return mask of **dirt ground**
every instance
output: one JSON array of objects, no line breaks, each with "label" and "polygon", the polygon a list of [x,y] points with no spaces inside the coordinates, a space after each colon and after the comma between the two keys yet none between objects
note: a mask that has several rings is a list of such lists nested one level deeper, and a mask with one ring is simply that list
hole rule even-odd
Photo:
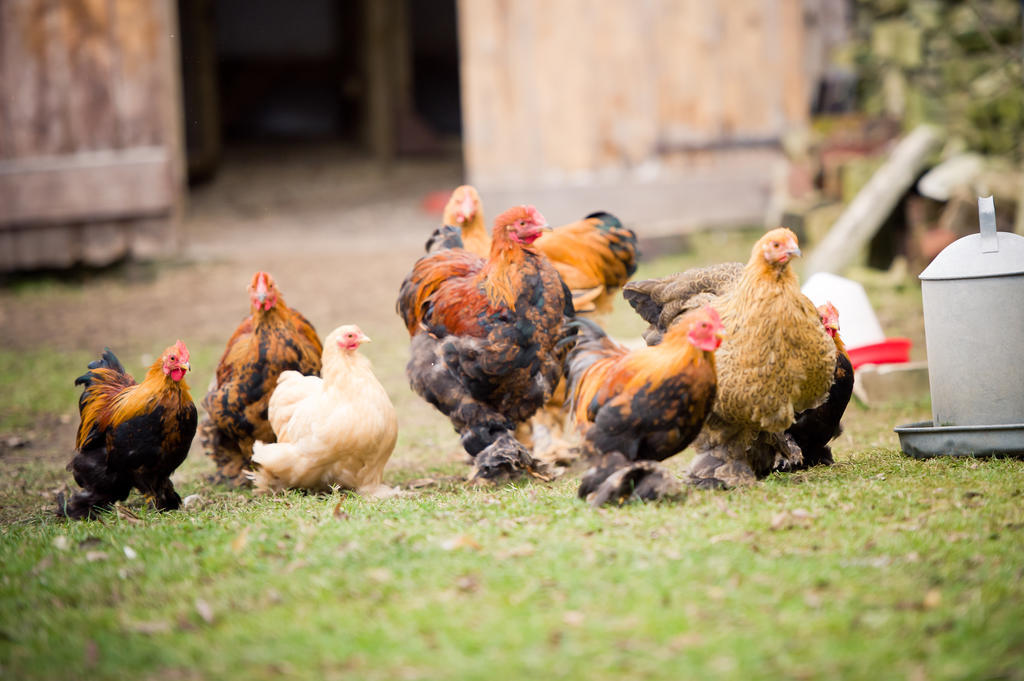
[{"label": "dirt ground", "polygon": [[[449,190],[460,182],[460,167],[456,161],[407,161],[384,173],[370,162],[333,150],[276,155],[265,150],[234,153],[214,182],[192,191],[182,230],[181,253],[176,257],[158,263],[135,264],[38,280],[20,278],[14,286],[0,290],[0,343],[15,350],[43,345],[59,349],[82,349],[104,344],[145,352],[151,342],[181,336],[197,343],[223,339],[225,320],[243,317],[247,307],[244,290],[254,270],[265,269],[275,276],[287,301],[302,301],[301,310],[312,319],[350,321],[390,317],[399,283],[439,217],[422,204],[432,193]],[[46,305],[37,304],[45,294]]]},{"label": "dirt ground", "polygon": [[[461,182],[461,165],[455,160],[403,161],[386,173],[370,162],[337,149],[293,151],[235,151],[213,182],[192,190],[183,226],[181,250],[177,256],[154,263],[126,263],[106,269],[15,278],[0,290],[0,347],[18,351],[50,350],[94,356],[107,347],[114,349],[130,371],[137,374],[162,349],[181,337],[192,349],[194,361],[205,347],[206,371],[194,370],[189,379],[196,401],[202,398],[214,364],[228,336],[249,311],[245,289],[255,270],[272,272],[287,302],[302,311],[323,335],[343,323],[358,323],[374,341],[367,349],[376,364],[397,355],[408,340],[393,308],[399,286],[439,219],[437,199]],[[15,432],[0,433],[0,463],[9,466],[34,461],[65,462],[70,455],[77,421],[69,379],[67,411]],[[401,393],[400,362],[384,361],[388,388]],[[417,409],[420,418],[433,417]]]}]

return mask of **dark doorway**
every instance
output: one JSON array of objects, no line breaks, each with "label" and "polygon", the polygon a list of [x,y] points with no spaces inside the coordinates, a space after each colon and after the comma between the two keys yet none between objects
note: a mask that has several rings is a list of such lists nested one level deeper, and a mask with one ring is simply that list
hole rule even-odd
[{"label": "dark doorway", "polygon": [[461,137],[461,124],[455,0],[303,0],[299,3],[276,0],[179,0],[186,150],[190,180],[197,182],[213,176],[224,158],[224,150],[234,146],[273,145],[344,145],[356,153],[369,153],[386,160],[413,154],[457,154]]}]

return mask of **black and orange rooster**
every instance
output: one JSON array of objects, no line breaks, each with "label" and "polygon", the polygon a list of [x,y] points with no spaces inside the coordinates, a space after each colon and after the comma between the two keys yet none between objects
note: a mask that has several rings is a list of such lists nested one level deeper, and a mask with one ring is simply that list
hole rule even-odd
[{"label": "black and orange rooster", "polygon": [[252,312],[235,330],[217,367],[215,378],[202,403],[207,413],[200,427],[201,438],[205,449],[218,466],[218,480],[237,486],[250,484],[243,472],[250,469],[253,441],[276,442],[268,417],[268,401],[282,371],[291,370],[307,375],[317,375],[321,367],[322,344],[313,327],[299,312],[286,305],[273,279],[267,272],[255,272],[248,289]]},{"label": "black and orange rooster", "polygon": [[165,351],[149,369],[142,383],[136,383],[108,347],[100,359],[87,364],[89,371],[76,379],[74,384],[85,386],[79,402],[81,420],[76,439],[77,452],[68,466],[81,490],[65,500],[62,494],[58,500],[57,514],[76,519],[89,518],[95,508],[107,506],[127,498],[133,486],[143,493],[154,507],[162,511],[177,509],[182,503],[168,476],[185,460],[196,430],[197,411],[184,377],[189,368],[189,352],[181,340]]},{"label": "black and orange rooster", "polygon": [[823,325],[834,341],[837,353],[833,382],[825,402],[820,406],[797,413],[795,422],[786,431],[801,449],[803,462],[792,469],[796,470],[816,465],[832,465],[834,459],[828,443],[842,432],[841,420],[852,395],[854,384],[854,372],[851,361],[839,333],[839,312],[831,302],[817,307]]},{"label": "black and orange rooster", "polygon": [[666,332],[660,344],[631,351],[613,341],[591,320],[580,319],[573,323],[581,328],[565,364],[576,425],[584,437],[583,450],[594,466],[584,475],[578,494],[597,507],[610,501],[620,503],[629,498],[654,499],[673,494],[679,488],[672,474],[657,464],[684,449],[699,434],[714,401],[717,383],[713,351],[721,344],[722,323],[715,309],[707,307],[689,312]]},{"label": "black and orange rooster", "polygon": [[489,258],[484,259],[462,248],[442,250],[420,258],[402,285],[396,306],[411,336],[411,358],[406,369],[413,390],[451,419],[465,449],[475,460],[474,478],[492,479],[526,473],[540,474],[529,451],[513,438],[516,426],[530,418],[552,393],[560,377],[564,351],[555,347],[567,331],[565,320],[573,315],[571,295],[550,263],[532,247],[546,226],[543,216],[532,206],[519,206],[497,217]]}]

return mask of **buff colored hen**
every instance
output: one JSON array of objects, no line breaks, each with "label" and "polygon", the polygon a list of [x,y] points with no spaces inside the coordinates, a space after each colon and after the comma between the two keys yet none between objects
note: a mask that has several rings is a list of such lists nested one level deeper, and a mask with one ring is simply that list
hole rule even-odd
[{"label": "buff colored hen", "polygon": [[320,377],[302,375],[292,371],[282,372],[269,403],[269,419],[277,438],[277,443],[255,443],[252,461],[258,466],[251,476],[259,491],[277,491],[288,488],[322,492],[336,486],[373,496],[389,495],[393,490],[381,484],[383,468],[390,457],[397,439],[397,420],[394,408],[386,392],[373,373],[369,360],[358,352],[359,345],[370,340],[356,325],[346,325],[335,329],[325,340]]},{"label": "buff colored hen", "polygon": [[628,283],[624,296],[652,327],[645,335],[649,343],[657,343],[669,327],[692,306],[711,304],[720,312],[726,337],[716,354],[718,393],[709,418],[694,444],[697,454],[690,467],[690,481],[701,486],[746,485],[776,469],[790,469],[802,464],[802,451],[792,436],[785,434],[799,412],[822,405],[832,384],[837,352],[836,345],[827,333],[813,304],[800,292],[798,279],[790,264],[793,258],[801,254],[795,234],[781,227],[768,232],[755,244],[747,265],[728,264],[694,270],[662,279]]}]

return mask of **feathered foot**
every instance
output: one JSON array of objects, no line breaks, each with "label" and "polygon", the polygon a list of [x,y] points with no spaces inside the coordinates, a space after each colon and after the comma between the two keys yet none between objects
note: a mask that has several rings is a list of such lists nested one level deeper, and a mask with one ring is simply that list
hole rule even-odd
[{"label": "feathered foot", "polygon": [[[598,478],[609,471],[607,467],[600,467],[587,474],[582,481],[579,493],[594,508],[610,503],[620,505],[632,500],[651,501],[685,497],[682,487],[673,475],[656,461],[637,461],[615,470],[594,486]],[[590,488],[594,491],[584,492]]]},{"label": "feathered foot", "polygon": [[802,470],[819,465],[830,465],[834,464],[834,460],[832,452],[828,444],[816,449],[803,451],[803,462],[790,468],[793,471]]},{"label": "feathered foot", "polygon": [[775,436],[775,452],[772,470],[787,472],[795,470],[803,464],[804,460],[802,450],[790,434],[782,433]]},{"label": "feathered foot", "polygon": [[181,505],[181,498],[175,490],[169,478],[165,478],[155,481],[144,481],[140,480],[136,481],[136,486],[143,494],[148,503],[157,510],[162,511],[177,510]]},{"label": "feathered foot", "polygon": [[470,477],[470,481],[485,481],[494,483],[518,478],[527,475],[549,482],[552,478],[543,470],[543,466],[533,458],[528,450],[509,433],[503,433],[474,457],[474,470]]},{"label": "feathered foot", "polygon": [[217,471],[208,477],[208,481],[212,483],[237,488],[252,487],[252,481],[246,474],[251,468],[249,457],[239,450],[236,443],[227,441],[209,418],[205,417],[200,421],[197,432],[203,451],[212,459],[217,466]]},{"label": "feathered foot", "polygon": [[66,497],[63,492],[58,494],[56,499],[57,505],[56,516],[77,520],[92,518],[96,510],[108,509],[112,507],[114,503],[120,499],[113,495],[103,494],[90,490],[83,490],[73,494],[70,498]]},{"label": "feathered foot", "polygon": [[732,459],[727,459],[709,452],[699,453],[693,460],[687,472],[687,484],[703,489],[722,489],[753,484],[758,479],[748,462]]}]

